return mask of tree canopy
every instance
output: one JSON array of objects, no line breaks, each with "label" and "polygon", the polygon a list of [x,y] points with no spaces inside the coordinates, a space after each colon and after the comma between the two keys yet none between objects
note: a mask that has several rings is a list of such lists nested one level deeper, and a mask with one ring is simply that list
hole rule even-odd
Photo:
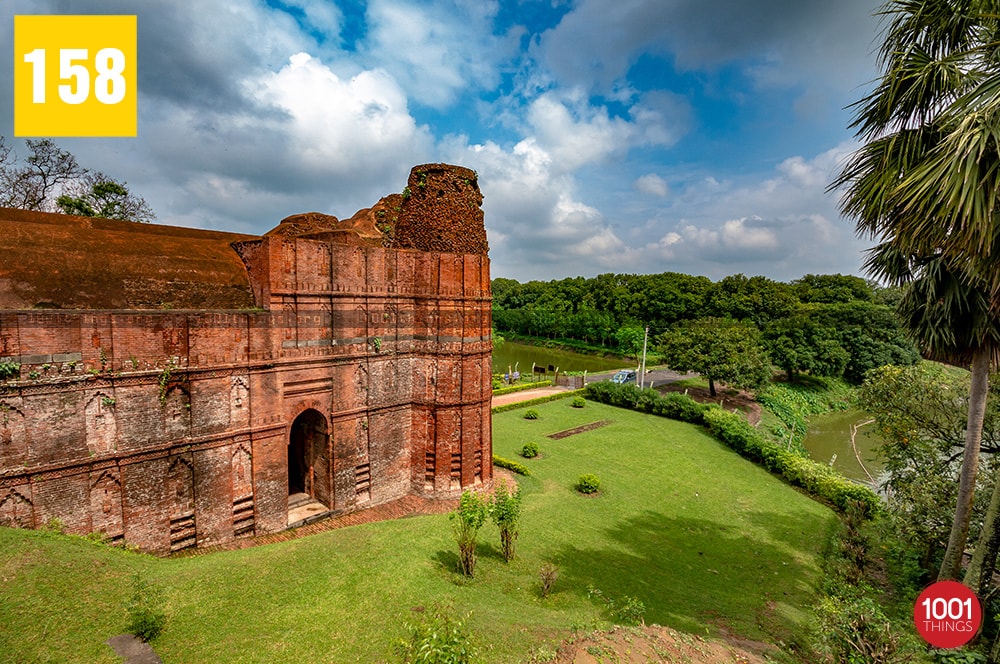
[{"label": "tree canopy", "polygon": [[143,222],[155,220],[155,213],[144,199],[131,193],[126,182],[117,180],[103,173],[87,169],[79,165],[74,155],[58,147],[53,141],[46,139],[27,139],[25,143],[29,154],[21,161],[12,147],[6,144],[4,137],[0,136],[0,206],[39,211],[60,211],[70,214]]},{"label": "tree canopy", "polygon": [[716,396],[715,382],[719,381],[736,388],[753,390],[763,385],[771,376],[770,361],[760,341],[756,328],[751,325],[730,319],[714,318],[705,318],[686,322],[658,338],[658,347],[668,365],[678,371],[696,371],[709,380],[710,395]]},{"label": "tree canopy", "polygon": [[757,276],[734,275],[715,282],[704,278],[668,272],[655,275],[604,274],[593,278],[576,277],[546,282],[532,281],[523,284],[505,277],[493,280],[493,321],[499,331],[512,335],[576,340],[609,348],[634,356],[644,328],[649,326],[651,339],[703,317],[738,319],[762,332],[761,340],[777,364],[793,378],[799,373],[842,377],[859,384],[868,370],[886,364],[911,364],[920,358],[912,341],[907,338],[890,304],[899,301],[899,289],[885,289],[857,277],[841,275],[807,275],[788,284]]}]

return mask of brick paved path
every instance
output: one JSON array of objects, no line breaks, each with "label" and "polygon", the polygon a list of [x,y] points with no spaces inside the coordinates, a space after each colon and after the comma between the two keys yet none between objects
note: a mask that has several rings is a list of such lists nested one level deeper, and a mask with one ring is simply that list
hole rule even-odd
[{"label": "brick paved path", "polygon": [[493,407],[501,406],[556,394],[567,391],[569,388],[557,386],[548,386],[550,387],[535,388],[493,397],[492,402]]}]

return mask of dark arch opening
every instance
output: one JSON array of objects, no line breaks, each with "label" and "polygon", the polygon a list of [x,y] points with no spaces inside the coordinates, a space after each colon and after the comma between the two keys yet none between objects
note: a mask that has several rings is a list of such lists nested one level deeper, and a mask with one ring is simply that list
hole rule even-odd
[{"label": "dark arch opening", "polygon": [[291,427],[288,448],[288,487],[289,495],[304,493],[328,506],[331,498],[329,488],[330,482],[327,446],[328,440],[326,419],[319,411],[308,409],[300,414],[293,422]]}]

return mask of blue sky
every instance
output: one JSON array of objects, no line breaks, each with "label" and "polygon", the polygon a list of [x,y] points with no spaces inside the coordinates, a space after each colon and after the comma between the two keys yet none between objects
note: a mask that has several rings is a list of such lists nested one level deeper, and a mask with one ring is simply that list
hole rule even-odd
[{"label": "blue sky", "polygon": [[[11,72],[14,14],[137,14],[139,30],[139,137],[132,139],[57,139],[84,164],[124,180],[153,206],[160,223],[262,234],[290,214],[314,210],[346,218],[403,187],[412,165],[443,161],[475,168],[480,176],[494,275],[526,280],[617,272],[644,273],[675,271],[718,278],[740,272],[789,281],[808,273],[859,273],[864,243],[824,189],[854,145],[846,107],[860,97],[877,73],[872,52],[878,36],[877,3],[857,0],[310,0],[4,0],[0,7],[0,71]],[[0,135],[13,138],[12,103],[0,104]],[[10,76],[0,76],[0,99],[12,99]]]}]

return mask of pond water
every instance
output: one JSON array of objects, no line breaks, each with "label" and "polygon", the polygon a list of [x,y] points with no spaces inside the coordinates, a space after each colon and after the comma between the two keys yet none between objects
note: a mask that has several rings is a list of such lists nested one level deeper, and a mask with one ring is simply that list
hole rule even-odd
[{"label": "pond water", "polygon": [[[859,410],[833,411],[833,412],[811,417],[804,445],[810,453],[812,459],[820,463],[829,464],[832,458],[837,455],[832,467],[846,477],[867,483],[871,482],[858,460],[851,444],[850,427],[871,419],[867,414]],[[855,441],[857,449],[865,468],[877,479],[881,473],[882,466],[876,459],[875,451],[881,441],[874,431],[874,423],[860,428]]]},{"label": "pond water", "polygon": [[552,349],[508,341],[493,350],[493,372],[502,374],[517,363],[519,373],[526,377],[530,374],[533,363],[548,370],[549,366],[558,368],[560,372],[575,371],[602,372],[630,367],[635,368],[632,360],[600,357],[563,350]]}]

